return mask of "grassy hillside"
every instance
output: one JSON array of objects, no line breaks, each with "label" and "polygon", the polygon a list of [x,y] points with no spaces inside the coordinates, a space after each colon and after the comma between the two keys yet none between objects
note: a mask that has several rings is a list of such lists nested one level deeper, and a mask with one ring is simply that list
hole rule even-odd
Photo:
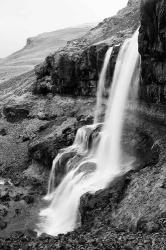
[{"label": "grassy hillside", "polygon": [[89,24],[90,25],[83,25],[78,27],[68,28],[51,32],[41,34],[35,37],[29,38],[27,40],[25,47],[9,56],[3,59],[0,59],[0,83],[9,79],[12,77],[19,75],[26,72],[30,70],[37,64],[38,64],[49,54],[66,45],[68,40],[69,41],[83,36],[94,26]]}]

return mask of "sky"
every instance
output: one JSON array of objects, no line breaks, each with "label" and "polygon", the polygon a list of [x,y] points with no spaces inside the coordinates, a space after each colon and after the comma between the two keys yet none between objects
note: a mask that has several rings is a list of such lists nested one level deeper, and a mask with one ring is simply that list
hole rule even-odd
[{"label": "sky", "polygon": [[102,20],[115,14],[118,10],[122,8],[127,4],[128,0],[0,0],[0,58],[7,56],[12,53],[22,48],[25,44],[28,37],[32,37],[44,32],[48,32],[67,27],[80,25],[80,24],[97,22]]}]

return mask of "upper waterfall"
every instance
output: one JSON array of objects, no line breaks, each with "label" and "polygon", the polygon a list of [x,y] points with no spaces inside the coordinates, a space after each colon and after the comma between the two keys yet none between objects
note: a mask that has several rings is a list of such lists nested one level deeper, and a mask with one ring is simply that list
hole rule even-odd
[{"label": "upper waterfall", "polygon": [[121,48],[118,56],[114,74],[112,85],[110,92],[110,96],[105,117],[103,132],[99,146],[97,160],[98,167],[103,173],[103,166],[108,175],[112,176],[112,174],[118,174],[121,170],[121,140],[124,117],[125,111],[125,107],[127,103],[130,87],[133,83],[132,80],[135,80],[135,71],[138,65],[140,57],[138,51],[138,45],[137,41],[138,37],[138,32],[137,30],[131,39],[125,41]]}]

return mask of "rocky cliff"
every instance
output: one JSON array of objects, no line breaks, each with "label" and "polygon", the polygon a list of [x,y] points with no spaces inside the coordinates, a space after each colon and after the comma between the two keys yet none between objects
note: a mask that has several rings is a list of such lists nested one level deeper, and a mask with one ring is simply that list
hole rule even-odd
[{"label": "rocky cliff", "polygon": [[101,69],[105,54],[109,46],[113,46],[115,47],[111,61],[108,76],[108,82],[110,82],[112,76],[118,50],[118,46],[114,46],[121,44],[125,38],[130,37],[139,25],[139,1],[133,0],[128,2],[127,7],[118,12],[116,16],[106,19],[97,26],[89,31],[86,35],[79,39],[68,42],[67,46],[57,52],[51,56],[47,57],[43,64],[36,67],[36,71],[37,81],[34,87],[34,93],[45,94],[50,93],[70,94],[78,96],[78,95],[87,96],[95,96],[97,83]]},{"label": "rocky cliff", "polygon": [[166,104],[166,95],[165,90],[166,90],[165,86],[166,80],[166,2],[163,0],[159,1],[153,0],[141,0],[141,23],[139,39],[139,51],[141,55],[142,59],[142,64],[140,96],[144,101],[151,103],[155,103]]}]

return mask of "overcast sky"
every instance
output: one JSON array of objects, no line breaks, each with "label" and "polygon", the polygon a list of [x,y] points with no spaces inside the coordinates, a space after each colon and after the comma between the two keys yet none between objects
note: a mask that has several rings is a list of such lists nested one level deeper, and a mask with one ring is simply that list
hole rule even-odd
[{"label": "overcast sky", "polygon": [[0,0],[0,58],[4,57],[17,50],[24,46],[27,38],[44,32],[53,31],[61,28],[78,25],[80,24],[99,21],[107,17],[113,16],[116,12],[127,4],[128,0]]}]

